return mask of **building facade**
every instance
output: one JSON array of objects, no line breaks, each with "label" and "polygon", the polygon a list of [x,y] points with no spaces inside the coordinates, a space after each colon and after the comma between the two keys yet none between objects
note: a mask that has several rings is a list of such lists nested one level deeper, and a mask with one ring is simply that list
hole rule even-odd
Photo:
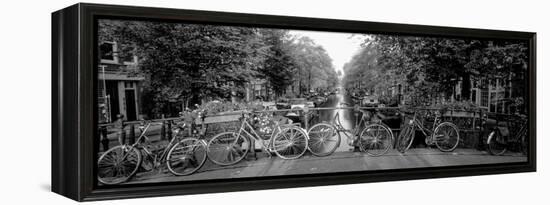
[{"label": "building facade", "polygon": [[512,84],[509,79],[497,78],[491,79],[479,79],[471,81],[471,92],[470,101],[474,104],[478,105],[479,107],[487,109],[490,112],[507,114],[511,114],[510,106],[511,102],[506,99],[510,99],[512,95]]},{"label": "building facade", "polygon": [[[451,96],[447,97],[442,93],[439,97],[432,97],[431,102],[432,105],[443,103],[463,101],[469,102],[480,108],[486,109],[488,112],[506,114],[513,114],[514,110],[512,100],[514,96],[512,90],[514,86],[511,80],[499,77],[479,79],[474,78],[470,79],[470,92],[469,96],[461,96],[464,81],[461,79],[455,82],[454,90]],[[397,100],[399,104],[407,104],[407,101],[411,99],[405,95],[407,87],[395,81],[390,87],[376,89],[375,94],[379,96],[388,96]]]},{"label": "building facade", "polygon": [[98,80],[97,85],[99,120],[100,123],[109,123],[115,121],[118,114],[122,115],[124,120],[131,121],[138,120],[140,115],[139,104],[139,83],[145,78],[137,74],[138,64],[138,57],[131,52],[123,52],[116,42],[102,42],[99,50],[100,62],[98,68]]}]

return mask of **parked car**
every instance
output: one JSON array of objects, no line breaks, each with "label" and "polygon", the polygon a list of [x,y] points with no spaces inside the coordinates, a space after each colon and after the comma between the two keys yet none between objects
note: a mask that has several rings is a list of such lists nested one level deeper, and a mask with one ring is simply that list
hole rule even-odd
[{"label": "parked car", "polygon": [[316,96],[311,98],[310,97],[310,102],[311,100],[314,104],[314,107],[318,107],[323,104],[327,101],[327,98],[322,96]]},{"label": "parked car", "polygon": [[276,103],[275,102],[277,109],[288,109],[292,108],[290,106],[289,99],[285,98],[280,98]]},{"label": "parked car", "polygon": [[301,108],[302,109],[306,107],[313,108],[311,107],[315,107],[314,103],[311,101],[307,101],[306,98],[292,98],[294,99],[290,99],[289,104],[291,109],[297,108]]},{"label": "parked car", "polygon": [[278,110],[277,105],[275,102],[263,102],[261,103],[264,109],[267,110]]},{"label": "parked car", "polygon": [[[307,108],[305,107],[311,108],[315,107],[314,103],[315,102],[306,100],[306,98],[294,98],[289,100],[289,102],[291,109],[302,109]],[[290,119],[295,123],[304,123],[303,119],[304,115],[303,116],[304,112],[296,111],[290,111],[285,114],[285,118],[286,117]],[[313,115],[308,115],[309,118],[313,117],[311,116]]]},{"label": "parked car", "polygon": [[372,96],[373,95],[369,96],[364,96],[361,101],[361,106],[368,107],[374,107],[378,106],[379,102],[376,96]]}]

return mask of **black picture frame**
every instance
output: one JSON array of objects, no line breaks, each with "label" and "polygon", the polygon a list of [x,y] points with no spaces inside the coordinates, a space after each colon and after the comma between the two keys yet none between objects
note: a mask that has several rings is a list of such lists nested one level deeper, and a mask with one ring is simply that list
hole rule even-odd
[{"label": "black picture frame", "polygon": [[[404,180],[511,173],[536,171],[536,33],[524,32],[460,28],[342,20],[265,15],[141,7],[80,3],[52,13],[52,154],[52,191],[77,201],[86,201],[142,197],[206,193],[296,187]],[[97,28],[93,22],[102,17],[125,19],[140,19],[164,21],[233,25],[340,32],[385,34],[416,35],[442,37],[525,40],[529,42],[529,138],[528,162],[462,166],[440,167],[322,174],[215,180],[203,182],[197,181],[182,183],[169,183],[116,187],[97,187],[94,175],[94,150],[98,149],[98,141],[93,139],[97,132],[97,109],[95,92],[97,77],[94,67],[98,65],[95,59],[97,40],[94,34]]]}]

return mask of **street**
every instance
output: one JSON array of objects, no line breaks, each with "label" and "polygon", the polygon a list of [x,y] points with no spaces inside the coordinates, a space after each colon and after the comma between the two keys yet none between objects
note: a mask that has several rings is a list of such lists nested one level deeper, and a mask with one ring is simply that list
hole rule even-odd
[{"label": "street", "polygon": [[139,173],[126,184],[139,183],[145,183],[183,181],[216,179],[287,175],[342,172],[370,170],[381,170],[411,168],[449,166],[480,164],[502,163],[515,162],[523,162],[527,161],[527,157],[512,153],[502,156],[493,156],[484,151],[479,151],[472,149],[458,149],[450,153],[441,152],[437,149],[425,148],[421,149],[411,149],[404,154],[391,150],[385,155],[378,157],[371,157],[361,152],[338,151],[327,157],[317,157],[313,156],[309,153],[299,159],[291,160],[280,159],[275,156],[271,157],[266,156],[266,154],[260,153],[257,160],[251,157],[247,158],[238,164],[224,167],[218,166],[208,161],[198,172],[188,176],[174,176],[166,170]]}]

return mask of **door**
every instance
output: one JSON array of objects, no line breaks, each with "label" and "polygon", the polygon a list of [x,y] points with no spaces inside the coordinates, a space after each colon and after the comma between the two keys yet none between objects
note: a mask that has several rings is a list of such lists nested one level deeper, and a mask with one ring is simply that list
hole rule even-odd
[{"label": "door", "polygon": [[120,114],[119,105],[118,83],[117,81],[106,81],[106,93],[109,97],[109,106],[111,118],[112,121],[114,121],[118,118],[116,118],[117,114]]},{"label": "door", "polygon": [[127,119],[129,121],[133,121],[137,120],[136,111],[135,91],[136,90],[131,89],[132,90],[125,90],[125,96]]}]

